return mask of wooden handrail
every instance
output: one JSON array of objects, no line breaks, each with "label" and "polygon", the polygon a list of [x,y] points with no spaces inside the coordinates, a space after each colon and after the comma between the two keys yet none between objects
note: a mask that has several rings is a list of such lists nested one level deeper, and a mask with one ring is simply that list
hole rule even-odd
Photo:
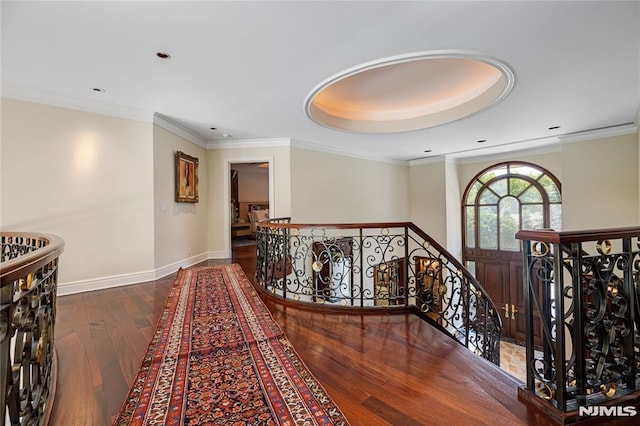
[{"label": "wooden handrail", "polygon": [[0,263],[0,288],[10,285],[16,279],[27,275],[31,270],[35,270],[48,263],[53,259],[59,256],[64,251],[64,241],[60,237],[50,234],[45,234],[21,232],[1,232],[2,238],[21,238],[39,240],[45,240],[46,244],[28,253],[7,261]]},{"label": "wooden handrail", "polygon": [[364,228],[362,229],[379,228],[398,228],[416,226],[411,222],[391,222],[369,223],[347,223],[325,224],[311,224],[289,223],[272,222],[271,221],[288,219],[290,218],[276,218],[262,221],[255,223],[259,227],[295,229],[308,229],[312,228],[335,229],[357,229]]},{"label": "wooden handrail", "polygon": [[522,230],[516,233],[516,238],[521,240],[540,241],[562,244],[579,242],[598,241],[608,239],[620,239],[640,236],[640,227],[627,227],[603,229],[584,230],[572,231],[538,230]]},{"label": "wooden handrail", "polygon": [[[292,304],[323,310],[332,309],[344,311],[357,310],[361,312],[384,309],[388,312],[412,310],[431,322],[460,343],[493,362],[499,365],[499,344],[502,322],[488,293],[462,263],[431,237],[412,222],[339,223],[325,224],[290,223],[290,217],[266,219],[256,223],[258,252],[256,270],[256,281],[261,290]],[[418,259],[428,259],[434,262],[433,270],[427,274],[427,266],[418,266]],[[348,266],[337,266],[337,272],[331,270],[334,256],[339,260],[348,259]],[[387,268],[394,268],[392,272],[385,272]]]},{"label": "wooden handrail", "polygon": [[[481,291],[484,296],[491,300],[490,296],[474,276],[470,274],[464,266],[450,253],[441,245],[437,241],[433,239],[420,228],[412,222],[382,222],[360,223],[319,224],[310,224],[290,223],[276,222],[274,221],[290,220],[289,216],[280,218],[271,218],[256,223],[257,227],[284,229],[310,229],[314,228],[329,229],[364,229],[387,228],[409,228],[432,245],[440,252],[447,255],[449,261],[462,271],[465,276]],[[501,318],[500,320],[500,326],[502,326]]]},{"label": "wooden handrail", "polygon": [[[601,405],[632,404],[637,406],[640,399],[640,373],[638,369],[638,294],[637,281],[640,226],[557,232],[553,230],[524,230],[517,233],[516,238],[522,240],[527,372],[526,385],[519,390],[519,397],[560,422],[573,422],[580,408]],[[542,349],[537,351],[534,345],[534,328],[539,330]]]},{"label": "wooden handrail", "polygon": [[0,365],[0,404],[4,413],[0,416],[0,426],[7,424],[33,424],[46,425],[53,405],[57,367],[54,347],[56,302],[58,267],[58,258],[63,251],[64,241],[56,235],[21,232],[1,232],[0,236],[2,244],[0,271],[0,356],[3,361]]}]

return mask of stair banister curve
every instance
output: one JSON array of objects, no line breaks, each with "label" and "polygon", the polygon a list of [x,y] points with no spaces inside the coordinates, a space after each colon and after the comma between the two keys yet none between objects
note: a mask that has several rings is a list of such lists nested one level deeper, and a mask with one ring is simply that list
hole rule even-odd
[{"label": "stair banister curve", "polygon": [[4,411],[0,417],[0,424],[46,425],[51,411],[55,389],[56,367],[54,341],[55,314],[58,267],[58,259],[64,248],[63,240],[54,235],[20,232],[1,232],[0,295],[0,376],[2,383],[0,390],[0,402]]},{"label": "stair banister curve", "polygon": [[257,253],[256,283],[262,291],[286,303],[327,310],[368,312],[414,312],[472,351],[498,365],[502,323],[498,313],[486,291],[463,265],[436,241],[411,222],[351,224],[293,224],[289,218],[275,218],[259,222],[256,227]]}]

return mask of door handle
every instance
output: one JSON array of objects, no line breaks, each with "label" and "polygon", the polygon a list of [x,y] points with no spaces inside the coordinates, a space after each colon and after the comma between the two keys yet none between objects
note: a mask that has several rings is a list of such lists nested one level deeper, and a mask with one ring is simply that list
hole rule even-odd
[{"label": "door handle", "polygon": [[508,303],[505,303],[505,306],[502,308],[505,312],[505,319],[509,319],[509,307]]},{"label": "door handle", "polygon": [[512,307],[511,314],[512,315],[511,318],[513,320],[517,319],[515,318],[515,314],[519,312],[517,310],[515,306],[515,305],[512,304],[511,307]]}]

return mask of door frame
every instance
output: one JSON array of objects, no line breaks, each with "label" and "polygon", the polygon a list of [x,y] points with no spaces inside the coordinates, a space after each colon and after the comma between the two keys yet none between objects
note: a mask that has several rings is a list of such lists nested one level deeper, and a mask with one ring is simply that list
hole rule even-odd
[{"label": "door frame", "polygon": [[230,175],[232,164],[253,163],[269,163],[268,173],[269,183],[269,210],[270,216],[277,217],[275,213],[277,211],[276,207],[275,186],[274,178],[275,174],[274,167],[275,162],[273,155],[265,155],[261,156],[249,155],[244,156],[243,155],[225,157],[223,161],[223,206],[224,204],[223,213],[224,245],[225,258],[232,258],[231,233],[231,216],[230,212],[231,196],[231,182]]},{"label": "door frame", "polygon": [[[526,288],[521,280],[512,280],[513,269],[523,263],[522,246],[520,242],[519,251],[501,249],[500,238],[501,223],[499,214],[496,220],[496,249],[480,248],[481,240],[479,223],[480,219],[480,206],[485,205],[489,206],[493,203],[482,204],[481,197],[484,191],[491,191],[497,198],[495,205],[498,210],[501,200],[508,196],[518,199],[520,213],[519,228],[523,226],[523,205],[532,204],[543,204],[543,227],[551,226],[552,205],[562,205],[561,190],[561,184],[554,174],[545,168],[533,163],[522,161],[508,161],[497,163],[483,169],[469,180],[463,194],[461,202],[462,216],[461,224],[462,236],[462,258],[465,265],[469,262],[474,262],[476,275],[482,286],[487,288],[480,276],[485,274],[485,267],[480,265],[483,261],[494,264],[501,264],[502,297],[509,299],[500,306],[494,306],[501,312],[500,316],[505,319],[503,323],[503,334],[509,334],[510,338],[518,340],[514,334],[523,334],[516,331],[517,327],[512,313],[514,304],[517,310],[516,318],[523,318],[524,312],[524,307],[518,299],[518,294],[523,295]],[[511,178],[515,178],[527,181],[538,189],[542,198],[541,202],[531,202],[523,204],[520,197],[530,189],[527,188],[518,192],[512,192],[511,185]],[[473,232],[474,240],[474,247],[468,247],[467,235],[468,207],[472,207],[474,212]],[[506,193],[501,193],[492,189],[493,183],[507,178]],[[517,169],[521,167],[530,167],[541,173],[537,177],[533,174],[513,172],[512,168]],[[549,178],[555,186],[556,193],[552,187],[548,187],[543,184],[541,179],[545,176]],[[508,303],[510,316],[505,315],[504,303]],[[488,174],[505,168],[506,173]],[[534,317],[539,317],[539,313],[534,312]],[[516,288],[519,284],[524,287],[520,289]],[[495,297],[488,293],[492,301]]]}]

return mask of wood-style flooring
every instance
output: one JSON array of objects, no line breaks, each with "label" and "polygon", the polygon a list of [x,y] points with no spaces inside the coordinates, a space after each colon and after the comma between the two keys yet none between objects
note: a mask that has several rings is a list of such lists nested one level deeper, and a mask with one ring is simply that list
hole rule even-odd
[{"label": "wood-style flooring", "polygon": [[[490,363],[477,357],[415,316],[408,314],[394,315],[378,314],[364,315],[328,314],[288,307],[267,300],[267,305],[308,367],[319,380],[353,425],[502,425],[547,424],[532,410],[528,410],[517,398],[518,381]],[[119,408],[137,371],[174,278],[173,274],[153,282],[60,297],[57,306],[56,344],[59,365],[57,393],[50,423],[54,426],[109,425]],[[255,272],[255,246],[235,248],[233,262],[241,264],[252,280]],[[203,264],[229,263],[227,261],[207,261]]]}]

